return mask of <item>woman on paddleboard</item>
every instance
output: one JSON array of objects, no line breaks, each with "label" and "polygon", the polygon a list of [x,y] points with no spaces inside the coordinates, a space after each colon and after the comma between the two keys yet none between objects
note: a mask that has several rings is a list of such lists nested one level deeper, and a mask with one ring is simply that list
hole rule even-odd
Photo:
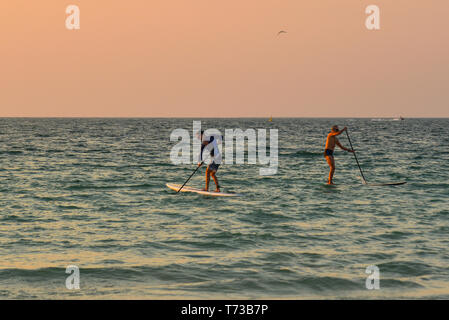
[{"label": "woman on paddleboard", "polygon": [[204,130],[202,130],[200,134],[200,139],[202,142],[201,147],[201,151],[198,158],[198,167],[200,167],[203,163],[208,150],[210,154],[211,161],[207,167],[206,172],[206,183],[204,191],[208,191],[210,178],[211,176],[214,181],[216,186],[215,192],[220,192],[220,188],[216,174],[221,163],[221,155],[218,148],[217,141],[217,137],[213,136],[205,137],[204,134]]}]

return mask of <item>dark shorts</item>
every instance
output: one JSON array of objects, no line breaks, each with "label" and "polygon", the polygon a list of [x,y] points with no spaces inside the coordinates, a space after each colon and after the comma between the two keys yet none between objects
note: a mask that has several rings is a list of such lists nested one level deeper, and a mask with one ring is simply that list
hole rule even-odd
[{"label": "dark shorts", "polygon": [[333,158],[333,153],[334,151],[330,149],[325,149],[324,153],[324,157],[328,156],[332,156]]},{"label": "dark shorts", "polygon": [[213,162],[209,164],[207,168],[210,171],[216,171],[214,172],[218,171],[218,169],[220,165],[221,164],[217,164]]}]

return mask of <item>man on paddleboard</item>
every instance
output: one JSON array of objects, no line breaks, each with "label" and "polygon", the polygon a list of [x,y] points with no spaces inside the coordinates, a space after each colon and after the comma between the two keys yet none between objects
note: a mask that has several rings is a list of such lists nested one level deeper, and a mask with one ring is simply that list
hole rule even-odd
[{"label": "man on paddleboard", "polygon": [[337,138],[337,136],[341,134],[345,131],[347,131],[347,127],[345,127],[340,131],[337,125],[335,125],[331,128],[331,132],[328,134],[325,147],[324,156],[330,168],[329,176],[327,184],[333,185],[333,178],[335,170],[335,163],[333,153],[334,153],[335,145],[339,146],[343,150],[350,152],[354,152],[354,150],[346,148],[342,146]]},{"label": "man on paddleboard", "polygon": [[203,163],[207,153],[207,151],[210,151],[210,155],[211,161],[207,167],[206,172],[206,183],[204,191],[208,191],[210,178],[211,176],[214,181],[216,186],[215,192],[220,192],[220,188],[216,174],[221,163],[221,155],[218,148],[217,141],[218,136],[214,136],[204,137],[204,129],[200,133],[200,139],[202,142],[201,147],[201,151],[198,158],[198,167],[200,167]]}]

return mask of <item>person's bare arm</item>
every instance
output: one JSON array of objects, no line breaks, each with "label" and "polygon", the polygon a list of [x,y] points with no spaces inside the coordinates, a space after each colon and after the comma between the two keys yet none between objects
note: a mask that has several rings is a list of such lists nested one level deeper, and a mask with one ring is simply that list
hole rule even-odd
[{"label": "person's bare arm", "polygon": [[343,150],[350,152],[354,152],[354,150],[349,149],[345,147],[342,145],[341,144],[337,138],[334,140],[336,140],[335,142],[337,146],[341,148]]}]

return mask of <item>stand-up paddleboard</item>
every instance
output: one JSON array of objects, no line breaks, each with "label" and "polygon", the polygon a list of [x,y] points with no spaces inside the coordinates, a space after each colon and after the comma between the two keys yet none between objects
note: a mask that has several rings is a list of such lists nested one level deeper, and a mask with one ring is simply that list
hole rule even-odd
[{"label": "stand-up paddleboard", "polygon": [[403,185],[407,183],[408,182],[394,182],[392,183],[366,183],[367,186],[394,186]]},{"label": "stand-up paddleboard", "polygon": [[[209,196],[230,197],[242,196],[241,194],[233,193],[229,193],[210,191],[204,191],[200,189],[192,188],[193,187],[184,186],[181,190],[181,192],[191,192]],[[177,192],[181,187],[182,185],[177,184],[173,184],[167,183],[166,186],[171,189]]]}]

